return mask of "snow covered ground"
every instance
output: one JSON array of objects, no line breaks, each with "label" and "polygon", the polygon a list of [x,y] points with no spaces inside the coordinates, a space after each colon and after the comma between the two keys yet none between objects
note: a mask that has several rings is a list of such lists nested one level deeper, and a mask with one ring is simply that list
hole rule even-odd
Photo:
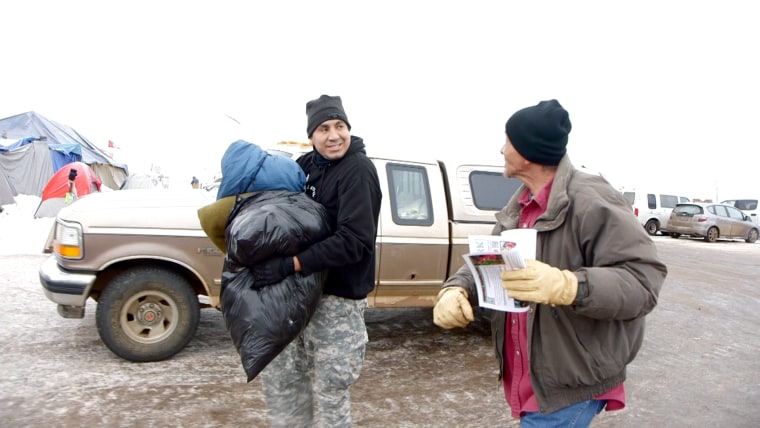
[{"label": "snow covered ground", "polygon": [[14,255],[41,254],[49,232],[55,218],[34,218],[34,213],[40,201],[40,197],[27,195],[19,195],[15,197],[16,203],[2,206],[3,210],[0,214],[0,255]]}]

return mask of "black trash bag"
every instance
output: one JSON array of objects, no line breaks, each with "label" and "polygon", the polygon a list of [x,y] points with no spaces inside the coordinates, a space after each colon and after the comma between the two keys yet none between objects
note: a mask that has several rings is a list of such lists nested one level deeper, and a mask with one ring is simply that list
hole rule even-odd
[{"label": "black trash bag", "polygon": [[227,253],[222,277],[221,306],[227,329],[239,354],[250,383],[305,327],[313,315],[322,292],[323,273],[316,273],[306,276],[297,273],[286,278],[282,282],[256,288],[250,269],[258,263],[274,257],[293,256],[313,243],[328,237],[330,232],[325,209],[303,193],[284,191],[264,191],[255,193],[237,202],[230,214],[226,230]]},{"label": "black trash bag", "polygon": [[307,276],[296,274],[285,278],[282,282],[257,289],[251,288],[252,275],[249,269],[244,267],[234,268],[225,263],[225,274],[234,273],[228,281],[223,281],[221,304],[226,326],[240,357],[249,382],[253,380],[307,325],[315,311],[322,292],[322,273],[317,273]]},{"label": "black trash bag", "polygon": [[225,233],[228,257],[238,264],[250,267],[274,257],[289,256],[295,255],[315,242],[325,238],[330,234],[324,207],[301,192],[277,191],[264,191],[253,193],[235,204],[229,216]]}]

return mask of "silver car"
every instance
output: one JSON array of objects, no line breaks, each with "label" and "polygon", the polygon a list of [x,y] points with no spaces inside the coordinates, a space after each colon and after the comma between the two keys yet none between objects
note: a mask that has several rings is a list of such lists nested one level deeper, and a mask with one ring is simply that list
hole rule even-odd
[{"label": "silver car", "polygon": [[668,230],[672,238],[678,238],[682,235],[687,235],[695,237],[703,237],[706,242],[716,242],[719,238],[730,239],[743,239],[748,243],[753,243],[757,241],[759,233],[758,225],[752,222],[749,216],[733,206],[723,204],[701,203],[680,203],[672,210],[668,223]]}]

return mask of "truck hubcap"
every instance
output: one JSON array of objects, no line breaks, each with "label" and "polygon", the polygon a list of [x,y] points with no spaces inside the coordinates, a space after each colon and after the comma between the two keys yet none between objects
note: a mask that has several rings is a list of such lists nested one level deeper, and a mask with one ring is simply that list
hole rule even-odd
[{"label": "truck hubcap", "polygon": [[119,323],[123,331],[130,339],[143,344],[155,343],[166,339],[176,330],[179,317],[179,310],[177,302],[165,293],[155,290],[150,290],[137,293],[129,297],[122,307],[119,317]]},{"label": "truck hubcap", "polygon": [[152,303],[141,304],[136,314],[139,321],[143,324],[147,326],[153,325],[160,322],[162,315],[162,311],[159,305]]}]

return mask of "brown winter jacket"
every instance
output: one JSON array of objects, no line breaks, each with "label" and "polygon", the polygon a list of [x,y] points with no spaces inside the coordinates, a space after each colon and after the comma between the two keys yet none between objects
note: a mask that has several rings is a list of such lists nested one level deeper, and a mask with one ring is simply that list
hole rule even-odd
[{"label": "brown winter jacket", "polygon": [[[667,273],[666,266],[659,260],[655,245],[631,212],[631,208],[623,196],[601,177],[576,171],[567,155],[560,162],[552,187],[547,209],[536,221],[537,237],[537,259],[557,268],[574,271],[580,283],[585,283],[590,293],[571,306],[554,306],[533,303],[528,313],[528,346],[532,386],[542,413],[550,412],[594,397],[611,389],[625,380],[627,364],[633,360],[642,345],[646,315],[656,306],[659,293]],[[497,223],[492,234],[517,227],[521,209],[517,199],[525,187],[521,187],[504,208],[496,214]],[[493,311],[492,332],[500,368],[500,380],[504,372],[505,313]],[[472,276],[465,266],[445,282],[444,287],[461,286],[467,290],[472,304],[477,306],[477,296]]]}]

